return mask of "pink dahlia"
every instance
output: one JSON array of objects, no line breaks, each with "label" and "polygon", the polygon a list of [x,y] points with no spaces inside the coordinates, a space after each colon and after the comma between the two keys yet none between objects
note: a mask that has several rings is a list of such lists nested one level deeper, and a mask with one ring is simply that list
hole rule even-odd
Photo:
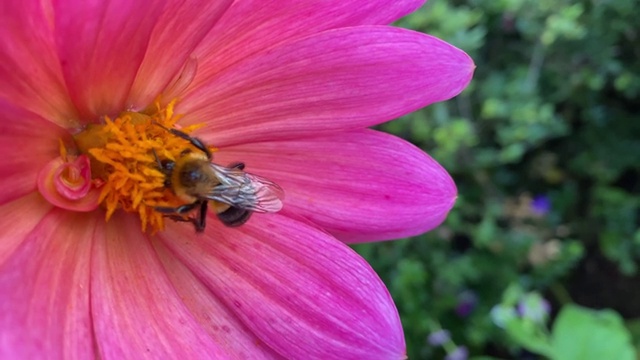
[{"label": "pink dahlia", "polygon": [[[0,197],[0,359],[65,358],[174,358],[403,359],[406,350],[399,317],[387,290],[368,264],[344,243],[383,240],[419,234],[440,224],[455,201],[456,189],[449,175],[429,156],[401,139],[366,128],[458,94],[470,80],[474,65],[465,53],[436,38],[387,25],[421,6],[422,0],[313,1],[213,0],[4,0],[0,6],[0,134],[2,191]],[[260,178],[285,194],[273,197],[280,204],[236,227],[226,227],[216,216],[234,207],[238,192],[225,199],[221,180],[209,185],[221,197],[202,198],[178,192],[169,166],[198,151],[213,153],[213,161],[240,179]],[[200,209],[171,215],[159,209],[186,205],[190,196],[199,204],[209,204],[206,229],[197,234],[193,227]],[[199,138],[205,151],[188,142],[189,135]]]}]

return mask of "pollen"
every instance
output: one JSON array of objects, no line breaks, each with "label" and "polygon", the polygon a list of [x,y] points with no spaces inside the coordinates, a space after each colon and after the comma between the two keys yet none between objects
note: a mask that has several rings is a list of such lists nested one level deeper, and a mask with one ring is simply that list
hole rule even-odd
[{"label": "pollen", "polygon": [[[170,133],[167,129],[174,128],[181,116],[174,114],[175,100],[163,107],[158,100],[153,106],[141,112],[124,112],[114,119],[105,116],[101,124],[88,125],[84,130],[73,137],[79,153],[88,155],[91,166],[91,176],[95,183],[101,184],[99,202],[105,208],[107,222],[117,210],[138,214],[142,229],[153,233],[164,229],[164,217],[154,207],[175,207],[183,204],[165,184],[165,174],[161,171],[160,160],[175,161],[185,149],[193,149],[192,145],[187,141]],[[195,125],[179,129],[187,134],[201,125]]]}]

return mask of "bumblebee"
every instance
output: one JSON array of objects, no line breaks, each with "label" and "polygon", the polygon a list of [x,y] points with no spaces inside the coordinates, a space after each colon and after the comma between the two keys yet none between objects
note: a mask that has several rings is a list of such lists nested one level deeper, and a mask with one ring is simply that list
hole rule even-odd
[{"label": "bumblebee", "polygon": [[[283,205],[284,192],[278,185],[264,178],[244,171],[245,164],[240,162],[231,164],[225,167],[212,162],[212,155],[208,147],[199,139],[191,136],[179,130],[164,128],[169,132],[190,142],[198,151],[185,149],[175,161],[167,160],[160,160],[154,152],[158,166],[165,176],[165,187],[171,189],[174,194],[187,204],[177,207],[155,207],[156,211],[160,212],[175,220],[193,222],[196,232],[202,232],[205,228],[209,201],[213,201],[213,208],[219,220],[226,226],[235,227],[242,225],[248,220],[253,212],[264,213],[271,213],[279,211]],[[197,213],[195,217],[184,217],[197,208]]]}]

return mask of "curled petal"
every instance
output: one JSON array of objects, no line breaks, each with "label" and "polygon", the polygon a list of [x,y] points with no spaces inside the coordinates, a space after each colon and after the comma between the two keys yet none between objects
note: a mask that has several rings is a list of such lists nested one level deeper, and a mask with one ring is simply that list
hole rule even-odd
[{"label": "curled petal", "polygon": [[213,160],[223,163],[242,161],[246,164],[246,171],[253,172],[265,177],[281,186],[286,194],[283,212],[304,216],[343,241],[356,242],[392,239],[420,234],[436,227],[443,221],[455,202],[457,195],[455,184],[447,172],[433,159],[412,144],[391,135],[371,130],[358,130],[339,134],[295,141],[282,141],[247,144],[221,149]]},{"label": "curled petal", "polygon": [[72,161],[66,161],[59,157],[52,160],[42,168],[38,175],[38,188],[40,192],[51,204],[64,209],[83,212],[91,211],[97,208],[99,204],[100,191],[92,186],[90,164],[89,159],[85,154]]},{"label": "curled petal", "polygon": [[185,95],[177,111],[186,115],[183,121],[188,124],[211,119],[203,130],[213,135],[207,140],[219,147],[241,143],[307,137],[366,127],[390,120],[435,102],[446,100],[458,94],[470,81],[474,68],[472,60],[462,51],[438,39],[421,33],[384,26],[357,26],[326,31],[252,55],[218,73],[205,84]]},{"label": "curled petal", "polygon": [[213,294],[252,332],[266,345],[287,359],[404,359],[405,350],[403,334],[397,311],[384,285],[367,263],[351,249],[334,238],[314,227],[279,214],[255,214],[248,222],[239,228],[224,227],[211,215],[208,229],[196,240],[185,240],[185,224],[171,224],[165,232],[159,235],[165,246],[194,273]]},{"label": "curled petal", "polygon": [[163,99],[167,100],[171,100],[176,98],[187,89],[194,79],[198,71],[198,63],[196,57],[191,57],[185,61],[182,68],[179,73],[175,76],[171,80],[163,92]]}]

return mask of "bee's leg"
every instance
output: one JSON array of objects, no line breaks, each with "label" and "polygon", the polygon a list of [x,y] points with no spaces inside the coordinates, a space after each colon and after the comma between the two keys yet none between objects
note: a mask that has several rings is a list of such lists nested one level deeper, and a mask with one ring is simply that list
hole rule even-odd
[{"label": "bee's leg", "polygon": [[[184,222],[191,222],[194,226],[196,231],[200,232],[204,231],[206,224],[206,216],[208,204],[208,201],[202,201],[200,200],[193,203],[184,205],[177,207],[155,207],[154,209],[159,212],[165,214],[169,218],[175,221]],[[200,208],[197,217],[186,217],[181,216],[193,210],[199,206]]]},{"label": "bee's leg", "polygon": [[243,170],[244,170],[245,166],[246,165],[242,162],[234,162],[230,164],[229,163],[228,168],[234,169]]},{"label": "bee's leg", "polygon": [[198,217],[193,221],[195,228],[196,232],[203,232],[206,226],[206,217],[208,205],[208,201],[202,201],[200,207],[199,214],[198,212]]},{"label": "bee's leg", "polygon": [[154,211],[155,210],[161,213],[170,215],[174,214],[183,215],[191,211],[202,204],[199,200],[195,202],[190,204],[186,204],[178,207],[162,207],[160,206],[154,207]]},{"label": "bee's leg", "polygon": [[165,217],[177,222],[189,222],[194,224],[195,226],[195,219],[194,219],[190,217],[185,217],[187,218],[178,215],[172,214],[170,215],[165,215]]}]

